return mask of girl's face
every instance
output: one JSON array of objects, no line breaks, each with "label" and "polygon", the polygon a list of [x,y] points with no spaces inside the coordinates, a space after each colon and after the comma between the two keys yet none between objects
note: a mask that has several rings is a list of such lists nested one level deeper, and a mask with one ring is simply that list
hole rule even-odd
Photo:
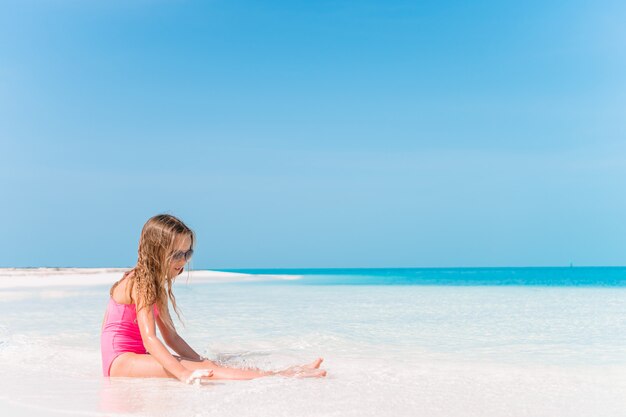
[{"label": "girl's face", "polygon": [[175,238],[173,251],[171,261],[169,275],[172,278],[174,278],[182,273],[185,265],[191,256],[190,249],[191,251],[191,240],[190,236],[186,235],[180,235]]}]

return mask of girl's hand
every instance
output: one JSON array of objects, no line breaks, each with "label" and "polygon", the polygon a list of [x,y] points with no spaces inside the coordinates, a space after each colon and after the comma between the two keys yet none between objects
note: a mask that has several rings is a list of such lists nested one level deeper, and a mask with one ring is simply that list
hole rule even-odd
[{"label": "girl's hand", "polygon": [[196,370],[189,370],[184,373],[180,379],[183,382],[187,384],[194,384],[198,385],[202,382],[207,382],[212,375],[213,375],[213,371],[209,369],[200,369]]}]

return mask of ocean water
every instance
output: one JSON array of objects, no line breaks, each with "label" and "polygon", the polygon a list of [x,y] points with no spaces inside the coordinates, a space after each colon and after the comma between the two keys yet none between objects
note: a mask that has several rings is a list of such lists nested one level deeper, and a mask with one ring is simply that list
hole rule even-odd
[{"label": "ocean water", "polygon": [[290,281],[294,285],[412,285],[459,286],[538,286],[561,287],[626,287],[626,267],[575,267],[478,268],[410,268],[330,269],[235,269],[227,271],[255,274],[279,274],[300,276],[299,280]]},{"label": "ocean water", "polygon": [[626,268],[488,268],[484,269],[259,270],[239,271],[257,275],[285,275],[286,279],[225,283],[198,283],[180,279],[174,290],[184,315],[178,330],[195,349],[226,366],[279,369],[323,356],[327,379],[264,378],[250,381],[217,381],[202,387],[187,386],[174,380],[105,378],[100,373],[99,330],[108,296],[108,286],[84,286],[20,288],[16,287],[0,290],[0,415],[10,415],[293,416],[626,416]]}]

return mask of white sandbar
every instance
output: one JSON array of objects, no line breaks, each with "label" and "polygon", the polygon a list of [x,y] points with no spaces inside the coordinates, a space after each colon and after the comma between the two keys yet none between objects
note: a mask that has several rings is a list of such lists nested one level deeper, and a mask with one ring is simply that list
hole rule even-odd
[{"label": "white sandbar", "polygon": [[[0,289],[27,288],[52,287],[80,287],[110,285],[120,279],[129,268],[0,268]],[[180,283],[216,283],[298,279],[300,276],[290,275],[260,275],[207,270],[184,271],[177,279]]]}]

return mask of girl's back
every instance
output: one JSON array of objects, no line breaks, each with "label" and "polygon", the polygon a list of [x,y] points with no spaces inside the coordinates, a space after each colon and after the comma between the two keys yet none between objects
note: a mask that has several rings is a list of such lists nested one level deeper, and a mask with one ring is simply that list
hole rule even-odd
[{"label": "girl's back", "polygon": [[[106,377],[110,375],[110,368],[114,359],[121,354],[127,352],[146,354],[147,352],[142,340],[141,334],[137,323],[136,310],[136,305],[134,304],[127,287],[130,283],[129,277],[132,272],[127,272],[122,279],[115,284],[112,288],[110,297],[105,314],[101,331],[101,348],[103,373]],[[154,313],[156,317],[158,314],[155,307]]]}]

